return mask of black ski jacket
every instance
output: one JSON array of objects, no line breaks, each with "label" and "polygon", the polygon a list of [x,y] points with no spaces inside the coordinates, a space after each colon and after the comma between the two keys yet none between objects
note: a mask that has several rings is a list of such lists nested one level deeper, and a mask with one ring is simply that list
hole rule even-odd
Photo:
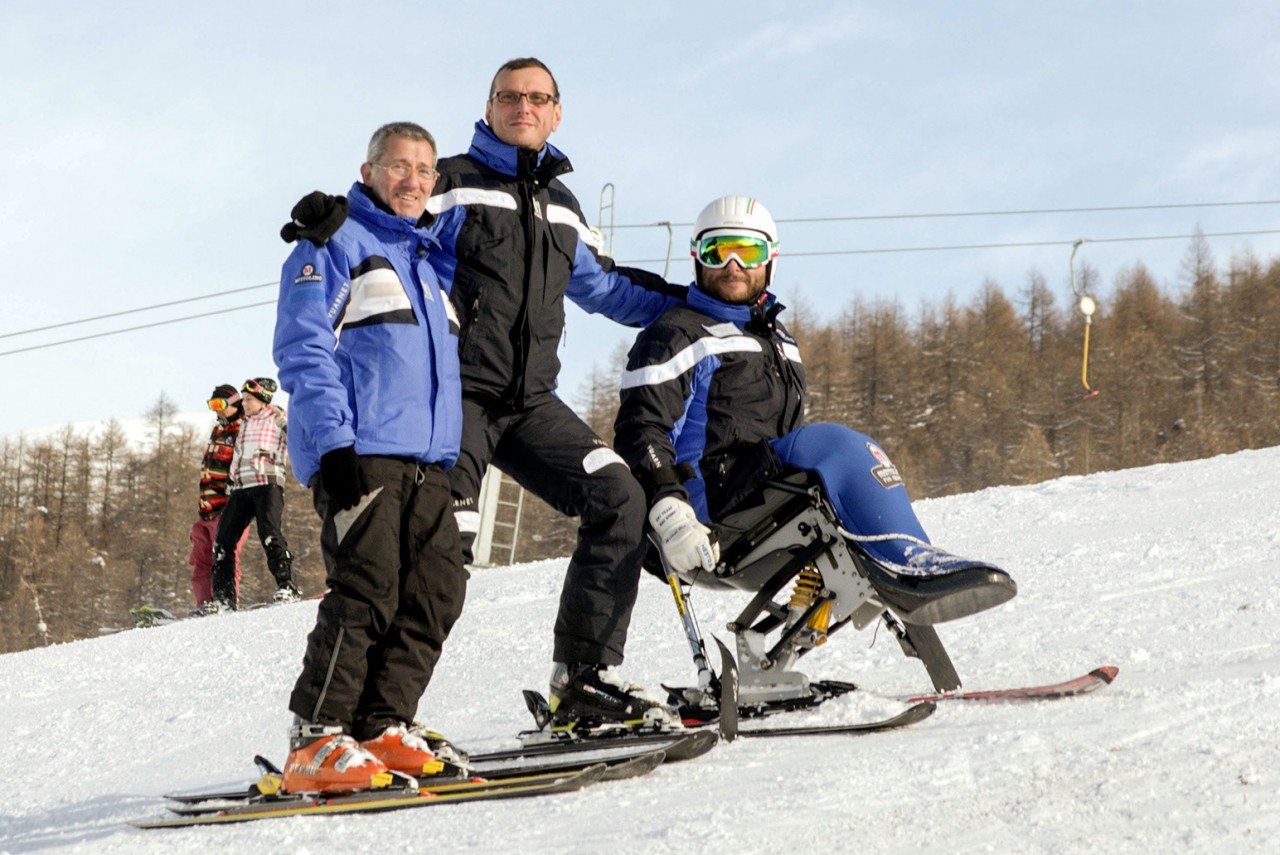
[{"label": "black ski jacket", "polygon": [[784,435],[803,424],[805,376],[797,345],[776,316],[785,308],[767,293],[761,305],[749,307],[722,303],[694,286],[688,289],[687,305],[672,309],[638,336],[621,383],[621,402],[615,425],[615,446],[645,489],[650,503],[671,493],[688,499],[702,521],[709,521],[747,495],[764,479],[782,468],[768,441]]},{"label": "black ski jacket", "polygon": [[587,312],[600,313],[629,326],[642,326],[655,320],[667,309],[682,303],[687,288],[670,285],[654,273],[615,266],[600,250],[600,239],[588,228],[576,198],[559,178],[572,168],[567,158],[549,143],[539,152],[503,144],[483,121],[479,121],[468,153],[439,161],[440,177],[427,209],[438,217],[438,236],[446,252],[430,257],[459,315],[463,393],[519,409],[534,396],[554,391],[560,366],[557,349],[564,328],[566,295]]}]

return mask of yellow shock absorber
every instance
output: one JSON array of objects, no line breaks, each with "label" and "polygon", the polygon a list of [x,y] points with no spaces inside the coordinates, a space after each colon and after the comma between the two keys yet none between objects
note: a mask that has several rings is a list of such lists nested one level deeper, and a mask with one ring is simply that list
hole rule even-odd
[{"label": "yellow shock absorber", "polygon": [[822,588],[822,579],[820,573],[814,567],[810,566],[803,569],[797,577],[789,605],[794,608],[804,610],[811,606],[816,600]]},{"label": "yellow shock absorber", "polygon": [[819,645],[826,643],[830,616],[830,600],[826,600],[811,617],[807,625],[817,633],[814,644]]},{"label": "yellow shock absorber", "polygon": [[[789,605],[801,612],[811,607],[820,596],[823,586],[822,577],[815,567],[810,566],[802,571],[797,577]],[[806,626],[815,631],[814,644],[819,645],[825,643],[830,619],[830,600],[824,602],[809,618]]]}]

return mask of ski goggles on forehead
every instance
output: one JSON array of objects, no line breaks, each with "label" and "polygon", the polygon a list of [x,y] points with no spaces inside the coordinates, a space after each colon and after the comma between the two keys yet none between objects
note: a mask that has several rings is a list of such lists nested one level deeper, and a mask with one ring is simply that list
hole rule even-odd
[{"label": "ski goggles on forehead", "polygon": [[745,269],[751,269],[769,263],[777,254],[777,242],[767,240],[762,236],[721,234],[701,238],[693,243],[692,254],[702,265],[712,268],[721,268],[726,266],[730,260],[736,260]]}]

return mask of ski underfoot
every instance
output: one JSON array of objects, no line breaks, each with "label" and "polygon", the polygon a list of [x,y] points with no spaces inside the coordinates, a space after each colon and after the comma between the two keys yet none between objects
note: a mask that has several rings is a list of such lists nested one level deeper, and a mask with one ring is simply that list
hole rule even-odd
[{"label": "ski underfoot", "polygon": [[170,807],[171,811],[180,815],[169,818],[131,822],[134,827],[149,829],[221,824],[309,815],[325,815],[375,812],[500,799],[539,796],[576,791],[602,780],[607,768],[604,764],[594,764],[571,772],[515,778],[502,781],[462,782],[415,788],[389,788],[336,796],[306,794],[258,799],[236,804]]},{"label": "ski underfoot", "polygon": [[[178,613],[156,606],[141,606],[130,609],[130,616],[134,623],[128,626],[100,626],[97,631],[101,634],[114,634],[128,630],[166,626],[193,618],[211,617],[196,610]],[[235,611],[244,612],[288,604],[271,600],[266,601],[241,604]],[[325,592],[299,598],[293,602],[322,599]]]},{"label": "ski underfoot", "polygon": [[[914,705],[902,713],[884,720],[857,724],[816,727],[754,727],[740,730],[726,728],[724,720],[720,720],[721,736],[728,741],[739,736],[836,734],[843,733],[862,733],[891,729],[922,720],[932,713],[935,704],[948,701],[1033,702],[1060,699],[1091,693],[1110,684],[1118,674],[1117,666],[1106,665],[1095,669],[1081,676],[1059,683],[972,691],[894,696],[890,699]],[[766,704],[736,705],[736,719],[743,721],[774,717],[789,712],[812,709],[827,700],[860,689],[852,683],[836,681],[816,681],[811,685],[815,693],[809,698]],[[717,709],[705,707],[685,707],[681,709],[683,722],[692,728],[716,723]],[[730,663],[723,673],[736,680],[736,668]],[[674,698],[684,690],[670,689]],[[722,705],[728,707],[731,702],[722,699]]]},{"label": "ski underfoot", "polygon": [[[604,750],[629,749],[646,746],[665,748],[667,762],[676,762],[700,756],[713,748],[717,741],[717,735],[711,731],[665,730],[624,730],[612,728],[607,730],[559,732],[543,741],[530,741],[517,748],[472,755],[469,762],[476,764]],[[535,731],[526,733],[540,734]]]},{"label": "ski underfoot", "polygon": [[485,755],[475,755],[482,760],[465,775],[421,779],[416,787],[391,787],[342,795],[294,794],[278,792],[279,781],[278,770],[259,757],[259,763],[270,770],[257,784],[167,795],[174,804],[168,807],[173,817],[131,823],[138,828],[165,828],[226,823],[304,815],[373,812],[507,798],[540,796],[575,791],[598,782],[646,776],[668,759],[666,748],[671,746],[677,756],[687,757],[707,751],[715,744],[714,734],[685,734],[676,739],[638,748],[629,744],[628,750],[605,755],[596,746],[592,756],[548,762],[485,766]]},{"label": "ski underfoot", "polygon": [[872,733],[905,727],[920,722],[932,715],[936,709],[936,702],[924,701],[912,705],[902,712],[887,718],[866,722],[836,725],[765,727],[756,727],[741,729],[736,733],[736,738],[752,738],[823,735],[850,735]]},{"label": "ski underfoot", "polygon": [[[605,767],[600,780],[617,780],[646,774],[662,763],[691,759],[709,751],[717,741],[714,732],[668,734],[660,739],[630,740],[606,743],[576,744],[557,751],[541,750],[531,753],[519,750],[472,754],[466,770],[455,770],[448,774],[418,779],[419,789],[437,791],[441,788],[475,784],[479,782],[504,782],[535,777],[564,775],[597,765]],[[255,761],[263,770],[263,775],[258,781],[166,794],[166,798],[176,803],[188,805],[211,802],[280,801],[297,797],[279,792],[281,777],[279,770],[264,758],[256,756]]]},{"label": "ski underfoot", "polygon": [[[930,702],[918,703],[895,715],[879,720],[838,725],[782,727],[752,726],[742,730],[739,726],[744,710],[738,702],[739,677],[736,661],[725,646],[717,639],[721,653],[722,669],[720,680],[719,706],[729,714],[721,716],[717,722],[720,737],[728,742],[741,738],[757,738],[823,735],[853,735],[873,733],[908,726],[928,718],[936,710],[936,705]],[[776,711],[758,705],[750,707],[745,711],[747,716],[754,717],[798,709],[795,704],[776,704]],[[801,708],[810,708],[825,699],[854,690],[855,686],[850,683],[833,683],[834,691],[828,696],[816,699],[815,704],[801,704]]]}]

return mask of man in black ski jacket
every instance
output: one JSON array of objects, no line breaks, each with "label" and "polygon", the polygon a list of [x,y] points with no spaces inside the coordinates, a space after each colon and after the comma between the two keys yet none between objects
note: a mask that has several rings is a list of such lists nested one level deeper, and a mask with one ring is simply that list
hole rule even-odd
[{"label": "man in black ski jacket", "polygon": [[[668,284],[655,274],[617,267],[599,252],[599,239],[586,224],[577,200],[560,179],[572,169],[566,156],[546,141],[562,119],[559,89],[548,67],[533,57],[505,62],[492,81],[483,121],[477,122],[469,152],[439,161],[440,175],[427,209],[437,216],[436,233],[445,252],[429,255],[458,314],[463,395],[463,434],[459,459],[448,475],[467,561],[481,521],[477,505],[482,477],[491,462],[563,514],[580,517],[578,542],[569,564],[556,621],[550,701],[557,724],[582,718],[628,720],[663,714],[654,704],[609,680],[602,669],[621,663],[644,554],[645,495],[621,458],[554,394],[559,368],[557,347],[563,331],[566,295],[582,308],[632,326],[645,326],[682,301],[688,289]],[[314,195],[300,202],[283,234],[322,242],[341,219],[340,210]]]}]

